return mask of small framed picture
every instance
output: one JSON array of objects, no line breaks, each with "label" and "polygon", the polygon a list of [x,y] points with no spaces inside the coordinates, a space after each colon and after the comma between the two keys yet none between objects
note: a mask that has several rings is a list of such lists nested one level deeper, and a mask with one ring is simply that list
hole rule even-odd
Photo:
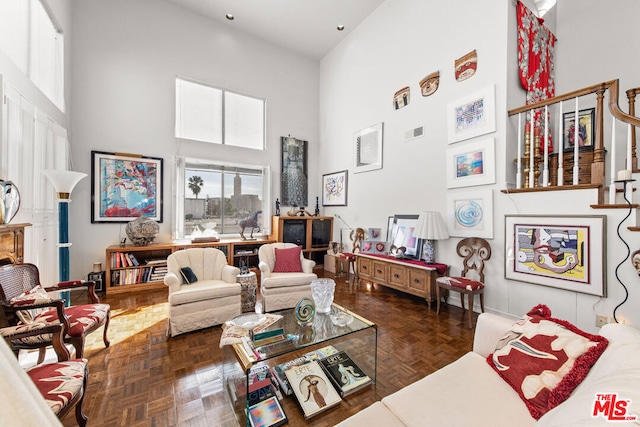
[{"label": "small framed picture", "polygon": [[376,241],[381,239],[381,229],[379,228],[369,228],[368,231],[368,235],[370,240],[376,240]]},{"label": "small framed picture", "polygon": [[[580,149],[594,149],[595,121],[595,108],[590,108],[588,109],[579,110],[579,116],[577,133],[578,145]],[[575,111],[571,112],[563,113],[563,147],[564,151],[572,151],[575,147],[576,132]]]},{"label": "small framed picture", "polygon": [[322,206],[347,206],[347,188],[348,170],[323,175],[322,180],[323,189],[322,192]]}]

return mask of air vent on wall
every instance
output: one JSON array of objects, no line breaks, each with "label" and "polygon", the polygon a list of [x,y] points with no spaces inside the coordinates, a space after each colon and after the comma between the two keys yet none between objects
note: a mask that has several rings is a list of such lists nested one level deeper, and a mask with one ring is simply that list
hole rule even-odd
[{"label": "air vent on wall", "polygon": [[406,131],[405,134],[404,140],[407,141],[423,136],[424,132],[423,126],[421,126],[414,129]]}]

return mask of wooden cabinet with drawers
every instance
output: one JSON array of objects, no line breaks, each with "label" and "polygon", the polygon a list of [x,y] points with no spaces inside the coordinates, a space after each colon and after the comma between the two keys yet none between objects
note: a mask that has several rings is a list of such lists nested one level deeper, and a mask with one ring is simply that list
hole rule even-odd
[{"label": "wooden cabinet with drawers", "polygon": [[425,298],[429,304],[436,300],[435,291],[435,281],[440,275],[437,269],[426,264],[399,260],[394,258],[363,254],[359,253],[357,256],[357,266],[356,264],[357,277],[360,283],[369,282],[396,289],[407,293]]},{"label": "wooden cabinet with drawers", "polygon": [[21,224],[6,224],[0,225],[0,264],[15,263],[20,263],[24,262],[24,237],[25,227],[32,225],[27,223],[23,223]]}]

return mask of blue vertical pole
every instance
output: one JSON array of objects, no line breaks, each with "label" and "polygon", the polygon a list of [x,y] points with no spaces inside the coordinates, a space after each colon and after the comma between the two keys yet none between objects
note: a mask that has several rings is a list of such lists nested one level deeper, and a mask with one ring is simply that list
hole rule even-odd
[{"label": "blue vertical pole", "polygon": [[[68,281],[70,277],[70,262],[69,247],[68,218],[69,200],[64,200],[59,200],[58,208],[59,206],[59,281],[61,282]],[[65,306],[70,307],[70,291],[63,291],[61,294],[61,298],[65,300]]]}]

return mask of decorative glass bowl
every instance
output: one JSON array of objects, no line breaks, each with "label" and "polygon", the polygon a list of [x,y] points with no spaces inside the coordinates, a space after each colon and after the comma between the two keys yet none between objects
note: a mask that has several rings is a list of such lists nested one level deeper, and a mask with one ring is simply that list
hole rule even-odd
[{"label": "decorative glass bowl", "polygon": [[339,311],[338,312],[330,314],[330,318],[332,323],[337,326],[342,327],[349,325],[353,320],[353,316],[345,312]]}]

